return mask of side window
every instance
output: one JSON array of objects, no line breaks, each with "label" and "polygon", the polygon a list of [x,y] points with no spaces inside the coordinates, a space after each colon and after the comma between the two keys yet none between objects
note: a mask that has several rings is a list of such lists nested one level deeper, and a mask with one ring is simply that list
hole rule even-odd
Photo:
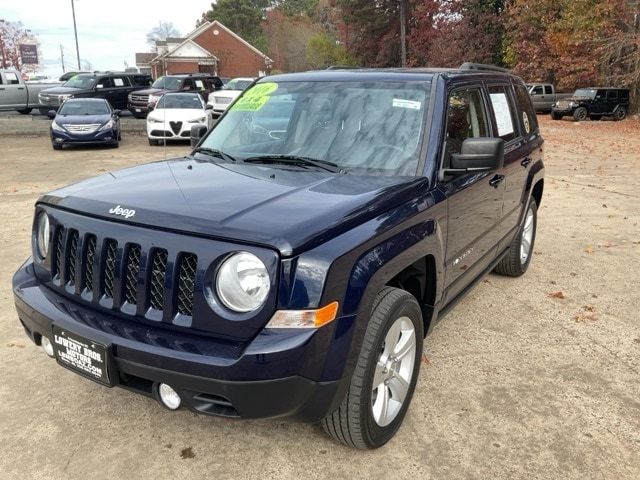
[{"label": "side window", "polygon": [[627,90],[621,90],[618,92],[620,100],[628,100],[629,98],[629,91]]},{"label": "side window", "polygon": [[544,86],[545,94],[549,95],[553,94],[553,91],[551,85],[546,85]]},{"label": "side window", "polygon": [[538,85],[534,87],[531,93],[534,95],[542,95],[543,93],[543,87],[540,85]]},{"label": "side window", "polygon": [[0,75],[0,85],[4,84],[3,83],[3,79],[1,73]]},{"label": "side window", "polygon": [[13,72],[5,72],[6,83],[9,85],[16,85],[20,83],[18,76]]},{"label": "side window", "polygon": [[194,84],[192,79],[185,79],[182,86],[182,90],[188,91],[193,90],[194,90]]},{"label": "side window", "polygon": [[201,91],[206,89],[204,81],[204,79],[195,79],[195,83],[196,89]]},{"label": "side window", "polygon": [[223,87],[224,84],[223,83],[221,79],[217,77],[213,77],[211,80],[212,84],[215,89],[219,89]]},{"label": "side window", "polygon": [[607,90],[606,99],[609,100],[613,100],[613,101],[617,100],[618,96],[617,91],[613,90],[609,90],[608,92]]},{"label": "side window", "polygon": [[114,77],[112,78],[113,86],[116,87],[121,87],[128,86],[129,84],[126,78],[120,77]]},{"label": "side window", "polygon": [[494,114],[499,137],[503,139],[507,142],[513,140],[517,135],[514,127],[515,123],[514,109],[509,95],[507,86],[490,86],[489,90],[491,102]]},{"label": "side window", "polygon": [[108,77],[104,77],[99,79],[96,85],[96,88],[111,88],[112,86],[111,79]]},{"label": "side window", "polygon": [[519,107],[521,128],[522,133],[525,135],[535,132],[538,128],[537,118],[530,97],[527,93],[526,88],[522,85],[515,85],[516,99]]},{"label": "side window", "polygon": [[486,137],[490,136],[483,104],[481,92],[479,88],[466,88],[453,91],[449,96],[447,116],[446,145],[446,163],[451,154],[460,153],[463,141],[468,138]]}]

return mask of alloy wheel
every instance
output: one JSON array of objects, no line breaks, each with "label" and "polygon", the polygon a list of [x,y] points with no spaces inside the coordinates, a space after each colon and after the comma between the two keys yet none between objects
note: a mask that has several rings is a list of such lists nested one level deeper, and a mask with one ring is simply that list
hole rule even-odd
[{"label": "alloy wheel", "polygon": [[524,265],[529,257],[531,249],[533,237],[534,223],[534,215],[533,210],[529,208],[526,215],[524,224],[523,229],[520,248],[520,260],[522,265]]}]

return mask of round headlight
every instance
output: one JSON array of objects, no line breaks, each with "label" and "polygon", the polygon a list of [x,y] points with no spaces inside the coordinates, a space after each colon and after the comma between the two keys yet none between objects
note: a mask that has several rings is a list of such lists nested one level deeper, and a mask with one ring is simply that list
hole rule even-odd
[{"label": "round headlight", "polygon": [[266,301],[270,288],[270,280],[268,272],[263,262],[253,254],[245,252],[241,252],[233,255],[224,261],[218,272],[216,280],[216,289],[218,297],[226,307],[237,312],[249,312],[257,309]]},{"label": "round headlight", "polygon": [[48,252],[50,232],[50,228],[48,216],[44,211],[38,215],[36,226],[36,245],[37,253],[41,259],[46,258]]}]

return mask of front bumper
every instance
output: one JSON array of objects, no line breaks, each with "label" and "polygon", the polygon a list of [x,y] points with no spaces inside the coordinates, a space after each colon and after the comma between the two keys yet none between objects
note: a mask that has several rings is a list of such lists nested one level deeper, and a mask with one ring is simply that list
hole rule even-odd
[{"label": "front bumper", "polygon": [[198,125],[205,125],[203,124],[183,122],[178,131],[175,131],[170,122],[158,123],[153,123],[147,122],[147,135],[149,139],[163,140],[161,139],[170,140],[189,140],[191,136],[191,127]]},{"label": "front bumper", "polygon": [[72,133],[65,131],[57,131],[51,130],[50,133],[52,143],[61,145],[70,144],[116,144],[118,137],[118,133],[117,129],[109,129],[102,131],[97,131],[90,133]]},{"label": "front bumper", "polygon": [[[26,333],[38,346],[43,336],[52,337],[53,325],[109,347],[112,354],[110,377],[112,384],[157,399],[157,384],[164,383],[171,385],[180,395],[187,408],[200,413],[231,417],[257,418],[291,416],[306,421],[318,421],[336,408],[347,384],[341,380],[315,381],[302,375],[307,366],[302,359],[311,355],[318,356],[327,355],[318,348],[324,342],[322,330],[293,330],[260,334],[238,355],[229,355],[228,348],[212,339],[198,337],[197,342],[208,342],[207,354],[192,352],[193,348],[181,348],[189,344],[187,335],[150,327],[92,310],[58,295],[36,280],[32,261],[28,260],[14,275],[13,288],[17,313]],[[277,376],[278,370],[284,374],[281,378]]]}]

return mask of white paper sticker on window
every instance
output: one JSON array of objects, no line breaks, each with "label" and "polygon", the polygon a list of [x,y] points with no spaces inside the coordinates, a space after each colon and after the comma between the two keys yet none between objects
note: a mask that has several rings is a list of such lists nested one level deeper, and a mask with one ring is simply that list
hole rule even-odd
[{"label": "white paper sticker on window", "polygon": [[490,96],[497,123],[498,131],[498,135],[501,137],[508,135],[514,132],[512,120],[508,102],[505,93],[491,93]]},{"label": "white paper sticker on window", "polygon": [[8,81],[13,81],[18,82],[18,78],[16,74],[13,72],[5,72],[5,76]]},{"label": "white paper sticker on window", "polygon": [[398,99],[394,98],[392,103],[393,107],[405,108],[410,109],[419,110],[421,107],[421,102],[402,99]]},{"label": "white paper sticker on window", "polygon": [[204,84],[202,80],[195,80],[195,82],[197,89],[204,89]]},{"label": "white paper sticker on window", "polygon": [[124,85],[124,83],[122,79],[120,78],[115,78],[113,79],[114,85],[119,87]]}]

